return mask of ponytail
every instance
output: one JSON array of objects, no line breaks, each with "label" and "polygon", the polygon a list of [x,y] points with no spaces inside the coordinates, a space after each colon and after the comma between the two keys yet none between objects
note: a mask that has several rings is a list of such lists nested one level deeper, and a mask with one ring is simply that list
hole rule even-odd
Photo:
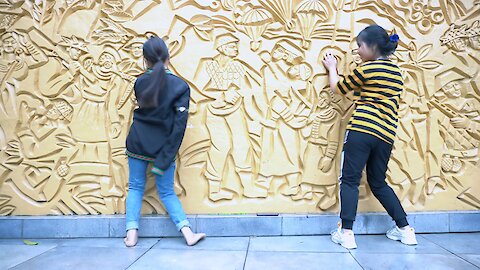
[{"label": "ponytail", "polygon": [[385,47],[379,47],[380,51],[382,55],[386,56],[390,55],[394,53],[398,45],[399,37],[397,34],[393,34],[388,37],[388,40],[384,46]]},{"label": "ponytail", "polygon": [[158,106],[160,95],[164,89],[166,84],[166,79],[165,62],[169,57],[168,49],[164,41],[157,37],[152,37],[146,41],[143,47],[143,51],[144,57],[148,62],[154,64],[150,71],[149,76],[151,76],[150,84],[145,88],[137,98],[138,102],[140,108],[153,108]]},{"label": "ponytail", "polygon": [[159,97],[161,92],[165,85],[166,79],[166,73],[163,60],[158,60],[155,64],[151,70],[150,75],[152,79],[151,79],[150,83],[144,91],[143,89],[141,96],[138,97],[138,103],[140,108],[152,108],[158,106]]}]

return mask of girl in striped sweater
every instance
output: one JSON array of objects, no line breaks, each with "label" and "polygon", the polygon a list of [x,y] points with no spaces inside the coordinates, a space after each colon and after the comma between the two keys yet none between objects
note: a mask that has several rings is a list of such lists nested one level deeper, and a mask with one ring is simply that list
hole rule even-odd
[{"label": "girl in striped sweater", "polygon": [[357,37],[358,51],[363,63],[355,69],[351,74],[340,79],[337,72],[337,61],[332,54],[327,52],[323,60],[323,64],[329,73],[330,88],[333,93],[346,94],[351,91],[360,98],[355,102],[356,108],[348,124],[342,156],[340,180],[340,194],[341,208],[340,217],[342,221],[338,229],[332,232],[332,241],[348,249],[352,249],[357,247],[352,229],[356,215],[358,202],[359,186],[363,170],[366,165],[367,180],[373,193],[397,224],[387,232],[387,237],[393,240],[399,240],[403,243],[409,245],[417,244],[414,229],[408,225],[405,212],[398,198],[392,189],[385,181],[388,161],[389,161],[395,137],[398,120],[399,97],[403,89],[403,79],[399,67],[387,58],[393,54],[398,44],[398,35],[394,34],[389,36],[383,28],[377,25],[371,25],[362,30]]}]

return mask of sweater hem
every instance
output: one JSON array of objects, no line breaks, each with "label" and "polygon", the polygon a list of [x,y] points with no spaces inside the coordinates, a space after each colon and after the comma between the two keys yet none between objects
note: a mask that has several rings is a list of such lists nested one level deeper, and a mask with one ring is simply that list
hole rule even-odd
[{"label": "sweater hem", "polygon": [[350,130],[359,132],[367,134],[374,136],[391,145],[395,144],[394,143],[394,141],[391,141],[373,132],[366,130],[358,128],[348,127],[347,126],[347,130]]},{"label": "sweater hem", "polygon": [[125,152],[127,156],[137,159],[146,161],[150,162],[154,162],[155,160],[155,158],[153,158],[146,156],[133,153],[127,150]]}]

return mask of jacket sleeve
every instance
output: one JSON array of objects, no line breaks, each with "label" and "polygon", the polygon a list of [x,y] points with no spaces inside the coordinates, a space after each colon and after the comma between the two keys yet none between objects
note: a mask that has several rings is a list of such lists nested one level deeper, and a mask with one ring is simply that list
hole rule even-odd
[{"label": "jacket sleeve", "polygon": [[340,92],[344,94],[347,94],[347,92],[352,91],[359,92],[361,87],[364,83],[366,81],[364,71],[363,73],[362,66],[359,66],[353,70],[352,74],[348,75],[349,76],[344,76],[344,78],[339,80],[338,84],[337,82],[337,87]]},{"label": "jacket sleeve", "polygon": [[188,117],[188,113],[190,97],[190,88],[186,86],[186,89],[179,95],[178,95],[174,101],[172,110],[175,110],[174,115],[174,122],[172,131],[165,141],[165,145],[157,156],[154,162],[152,169],[152,173],[159,175],[163,175],[164,171],[169,168],[171,164],[174,160],[177,154],[183,139],[186,128]]}]

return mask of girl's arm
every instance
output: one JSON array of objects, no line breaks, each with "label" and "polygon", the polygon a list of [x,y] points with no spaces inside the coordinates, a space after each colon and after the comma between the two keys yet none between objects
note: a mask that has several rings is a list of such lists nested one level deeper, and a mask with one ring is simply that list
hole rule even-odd
[{"label": "girl's arm", "polygon": [[362,86],[366,80],[364,72],[361,66],[357,67],[350,75],[346,76],[341,80],[339,76],[337,70],[337,61],[333,54],[327,53],[322,61],[322,62],[329,73],[329,77],[330,89],[332,93],[342,94],[346,94],[350,91],[355,91],[358,95]]},{"label": "girl's arm", "polygon": [[175,110],[174,119],[174,124],[172,132],[166,140],[165,145],[157,156],[155,160],[152,172],[158,175],[163,175],[164,171],[169,168],[169,167],[174,160],[178,152],[184,136],[186,129],[187,122],[188,118],[188,113],[190,97],[190,88],[188,87],[175,99],[172,110]]}]

